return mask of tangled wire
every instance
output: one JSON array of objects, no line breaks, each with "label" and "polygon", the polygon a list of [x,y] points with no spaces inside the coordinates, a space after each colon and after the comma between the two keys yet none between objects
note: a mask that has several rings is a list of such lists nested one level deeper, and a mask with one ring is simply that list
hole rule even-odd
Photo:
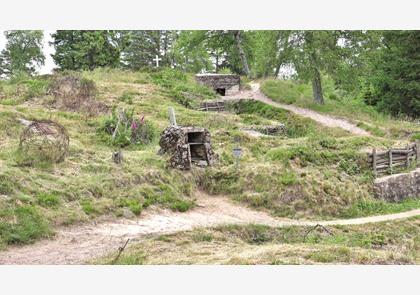
[{"label": "tangled wire", "polygon": [[68,152],[69,144],[69,137],[66,129],[62,125],[50,120],[41,120],[37,121],[34,121],[25,128],[20,137],[20,142],[19,146],[21,151],[23,152],[25,156],[33,161],[37,160],[53,162],[55,163],[63,161]]}]

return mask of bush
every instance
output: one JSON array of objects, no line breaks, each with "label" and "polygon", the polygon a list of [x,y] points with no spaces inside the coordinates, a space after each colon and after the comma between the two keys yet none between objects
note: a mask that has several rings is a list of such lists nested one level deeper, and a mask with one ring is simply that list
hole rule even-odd
[{"label": "bush", "polygon": [[98,131],[103,135],[105,141],[113,146],[124,147],[131,145],[129,144],[140,145],[145,145],[151,143],[156,136],[157,132],[153,124],[145,120],[144,116],[134,117],[134,110],[128,111],[123,110],[118,112],[114,109],[110,117],[103,122],[103,126]]}]

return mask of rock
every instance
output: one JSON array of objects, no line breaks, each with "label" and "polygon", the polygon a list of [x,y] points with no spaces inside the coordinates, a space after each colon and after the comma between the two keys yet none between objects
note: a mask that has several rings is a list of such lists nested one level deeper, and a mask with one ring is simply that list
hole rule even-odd
[{"label": "rock", "polygon": [[387,176],[379,178],[374,181],[374,194],[376,198],[395,202],[403,200],[407,198],[420,198],[420,168],[417,169],[409,173],[404,173]]}]

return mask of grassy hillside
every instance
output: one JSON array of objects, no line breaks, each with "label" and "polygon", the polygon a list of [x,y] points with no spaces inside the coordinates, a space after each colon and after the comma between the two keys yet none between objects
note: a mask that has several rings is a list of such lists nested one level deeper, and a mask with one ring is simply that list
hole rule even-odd
[{"label": "grassy hillside", "polygon": [[[192,76],[170,70],[153,73],[130,72],[104,69],[81,73],[85,79],[93,81],[97,88],[96,101],[108,106],[108,111],[95,116],[59,107],[53,104],[54,98],[46,94],[52,77],[27,78],[22,77],[0,83],[0,245],[29,243],[37,239],[53,235],[55,225],[67,225],[109,215],[132,217],[151,205],[164,206],[181,212],[194,207],[194,190],[202,189],[213,194],[225,194],[252,207],[269,212],[276,216],[315,218],[351,217],[420,207],[420,201],[410,201],[400,204],[388,204],[374,200],[372,196],[372,174],[363,161],[363,148],[391,146],[394,142],[391,137],[355,137],[342,130],[324,127],[311,120],[298,117],[288,112],[257,102],[245,102],[233,105],[228,113],[207,113],[194,110],[199,101],[214,98],[215,94],[210,89],[196,84]],[[187,172],[167,168],[165,156],[158,155],[158,135],[168,124],[168,106],[173,106],[176,112],[178,124],[203,126],[211,131],[214,151],[221,157],[217,166],[205,169],[196,168]],[[25,128],[18,120],[52,119],[66,127],[70,136],[70,151],[65,161],[55,164],[44,162],[24,164],[18,151],[20,133]],[[110,135],[103,132],[113,108],[130,110],[150,124],[154,136],[148,144],[133,144],[123,147],[123,162],[120,166],[111,161],[112,152],[121,148],[110,142]],[[285,123],[288,134],[278,137],[251,137],[241,128],[276,123]],[[243,157],[237,171],[232,152],[238,141],[243,150]]]},{"label": "grassy hillside", "polygon": [[[337,264],[418,264],[420,260],[420,218],[413,218],[409,220],[359,226],[336,226],[325,229],[315,229],[307,227],[294,227],[274,228],[258,225],[223,226],[209,229],[199,229],[173,234],[148,237],[138,243],[127,248],[115,263],[120,264],[326,264],[330,263]],[[102,264],[114,263],[117,254],[113,253],[94,262]]]},{"label": "grassy hillside", "polygon": [[388,115],[378,112],[374,107],[366,105],[361,98],[348,97],[335,88],[332,81],[326,77],[324,80],[324,93],[325,105],[316,104],[313,100],[312,95],[312,90],[310,85],[301,83],[294,83],[290,81],[278,80],[267,80],[262,83],[261,89],[265,95],[278,102],[289,104],[293,104],[298,106],[312,109],[319,112],[346,118],[355,123],[361,128],[366,130],[377,136],[398,139],[413,140],[420,139],[420,121],[410,121],[404,118],[396,119]]}]

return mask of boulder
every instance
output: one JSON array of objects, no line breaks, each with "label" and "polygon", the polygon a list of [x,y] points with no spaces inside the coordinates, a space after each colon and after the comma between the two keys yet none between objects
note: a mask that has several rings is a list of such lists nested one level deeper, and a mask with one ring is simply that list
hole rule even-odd
[{"label": "boulder", "polygon": [[418,168],[411,172],[398,174],[377,178],[374,182],[374,194],[376,198],[391,201],[397,202],[403,200],[407,198],[420,198],[420,168]]}]

